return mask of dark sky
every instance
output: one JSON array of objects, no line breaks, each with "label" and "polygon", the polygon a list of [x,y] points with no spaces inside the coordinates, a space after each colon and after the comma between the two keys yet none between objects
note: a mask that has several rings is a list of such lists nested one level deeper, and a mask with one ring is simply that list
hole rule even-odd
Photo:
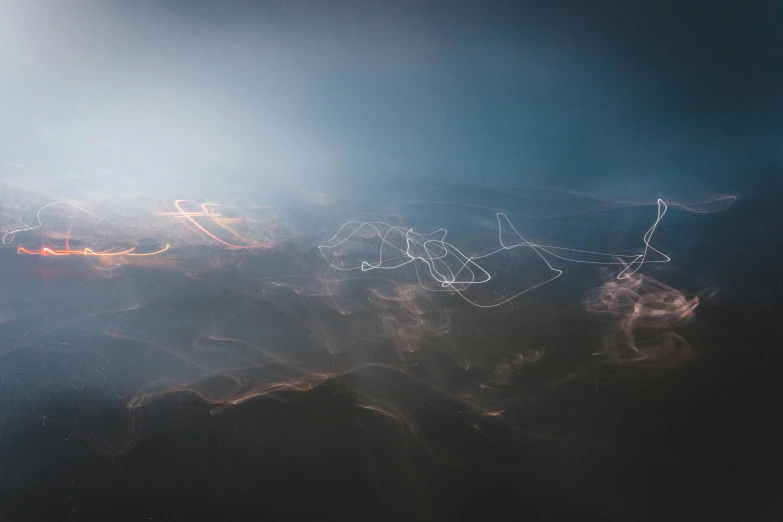
[{"label": "dark sky", "polygon": [[199,184],[317,180],[326,189],[339,181],[429,179],[483,185],[550,186],[620,196],[655,193],[748,192],[779,185],[783,140],[780,91],[783,86],[783,13],[780,2],[637,1],[443,2],[270,1],[266,2],[140,1],[67,2],[4,0],[0,26],[3,122],[0,127],[7,175],[34,164],[80,176],[116,176],[143,180],[151,193],[161,180],[189,179]]}]

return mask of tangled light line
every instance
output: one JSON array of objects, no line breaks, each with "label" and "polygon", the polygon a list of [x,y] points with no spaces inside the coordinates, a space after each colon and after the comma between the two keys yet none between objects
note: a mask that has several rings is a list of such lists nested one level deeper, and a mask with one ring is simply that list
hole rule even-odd
[{"label": "tangled light line", "polygon": [[[444,227],[428,233],[415,232],[412,228],[405,228],[381,222],[350,221],[342,225],[335,235],[330,238],[327,244],[318,247],[321,254],[331,267],[340,271],[351,271],[394,270],[413,263],[419,284],[424,290],[454,292],[470,304],[482,308],[491,308],[505,304],[530,291],[553,281],[562,275],[563,271],[553,266],[547,256],[567,262],[601,265],[619,265],[624,267],[616,277],[620,280],[629,279],[648,263],[665,263],[671,261],[668,256],[651,245],[651,239],[668,208],[663,200],[657,199],[657,218],[643,236],[644,249],[639,254],[624,254],[600,252],[534,243],[526,239],[514,226],[506,214],[500,212],[496,213],[499,248],[485,254],[468,256],[446,240],[448,232]],[[487,304],[478,303],[464,294],[469,287],[488,283],[493,277],[479,262],[504,251],[512,250],[521,247],[529,248],[544,262],[553,276],[513,294],[498,302]],[[380,240],[375,260],[362,259],[360,263],[351,265],[343,261],[349,239]],[[422,272],[435,282],[436,287],[425,284]],[[660,259],[648,259],[651,254],[659,255]],[[426,266],[421,272],[418,261]]]}]

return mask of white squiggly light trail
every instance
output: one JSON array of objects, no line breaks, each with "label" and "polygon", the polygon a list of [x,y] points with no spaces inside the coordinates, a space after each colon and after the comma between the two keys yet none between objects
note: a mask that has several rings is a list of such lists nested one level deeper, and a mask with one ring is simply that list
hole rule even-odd
[{"label": "white squiggly light trail", "polygon": [[96,215],[75,203],[67,200],[60,200],[58,201],[51,202],[41,207],[36,214],[37,225],[30,226],[18,219],[3,212],[7,216],[18,221],[24,225],[24,227],[12,229],[2,236],[2,244],[8,244],[12,242],[15,235],[20,232],[31,231],[39,229],[43,226],[41,219],[41,213],[48,208],[55,205],[69,205],[86,214],[94,218],[98,221],[102,220]]},{"label": "white squiggly light trail", "polygon": [[[427,291],[445,291],[458,293],[468,303],[481,308],[492,308],[505,304],[534,289],[549,283],[560,277],[563,271],[552,266],[545,254],[567,262],[603,265],[621,265],[625,267],[616,277],[621,280],[630,278],[646,263],[665,263],[671,261],[668,256],[650,244],[653,235],[668,208],[663,200],[657,199],[657,218],[643,236],[644,248],[642,254],[618,254],[574,249],[533,243],[521,235],[504,213],[497,213],[499,249],[482,255],[467,256],[453,245],[445,241],[448,231],[442,228],[430,233],[417,233],[412,229],[400,227],[381,222],[367,222],[351,221],[344,224],[328,241],[333,242],[348,227],[357,227],[344,238],[336,243],[318,246],[320,253],[333,269],[344,271],[392,270],[413,263],[420,286]],[[462,293],[472,285],[485,284],[492,279],[491,274],[476,262],[501,252],[519,247],[527,247],[532,249],[555,275],[549,279],[514,294],[497,303],[487,304],[476,303]],[[324,252],[333,251],[355,236],[367,239],[377,236],[381,241],[376,262],[363,260],[359,266],[344,267],[335,265]],[[434,290],[423,283],[417,260],[425,263],[430,276],[444,290]],[[504,240],[503,222],[522,240],[515,244]],[[405,248],[396,247],[388,238],[393,234],[400,234],[405,240]],[[451,255],[460,260],[454,271],[443,260]],[[395,251],[390,258],[385,258],[385,250],[387,246]],[[661,259],[649,260],[648,256],[652,253],[660,255]],[[579,256],[592,257],[592,259],[574,259]],[[563,252],[571,252],[569,257],[564,257]],[[368,229],[372,232],[369,236],[363,231]]]}]

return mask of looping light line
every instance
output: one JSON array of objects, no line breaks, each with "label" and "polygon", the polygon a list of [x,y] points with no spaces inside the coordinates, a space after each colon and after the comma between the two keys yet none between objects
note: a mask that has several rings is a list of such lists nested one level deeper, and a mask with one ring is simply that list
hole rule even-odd
[{"label": "looping light line", "polygon": [[[96,250],[92,248],[75,249],[71,248],[70,242],[72,229],[75,221],[74,217],[64,236],[64,248],[60,248],[43,246],[38,249],[32,249],[22,246],[17,247],[17,255],[35,255],[45,257],[79,256],[92,257],[112,257],[127,256],[142,257],[153,256],[165,252],[171,247],[169,243],[156,251],[148,252],[136,252],[138,247],[134,246],[120,250],[115,247],[103,250]],[[37,224],[32,226],[28,225],[19,219],[11,217],[22,223],[24,227],[16,228],[9,231],[2,236],[2,244],[8,244],[12,242],[16,234],[41,229],[43,225],[41,215],[44,210],[55,205],[68,205],[74,207],[81,213],[85,213],[100,222],[101,218],[77,204],[66,200],[62,200],[49,203],[41,207],[36,214]]]},{"label": "looping light line", "polygon": [[102,221],[98,216],[92,213],[73,202],[65,200],[50,202],[39,209],[36,214],[37,225],[29,226],[22,222],[25,227],[21,228],[13,229],[6,233],[2,237],[2,244],[9,244],[17,233],[34,230],[38,229],[42,227],[41,214],[43,211],[49,207],[60,204],[66,204],[74,207],[80,211],[89,215],[99,221]]},{"label": "looping light line", "polygon": [[[619,265],[624,267],[617,277],[622,280],[632,277],[644,264],[669,262],[671,258],[649,244],[659,223],[667,211],[667,204],[658,198],[656,220],[643,236],[644,248],[642,254],[621,254],[598,252],[533,243],[521,235],[504,213],[497,213],[499,248],[486,254],[467,256],[452,244],[445,241],[448,233],[446,229],[441,228],[429,233],[418,233],[409,228],[404,228],[381,222],[369,222],[351,221],[342,225],[335,235],[328,240],[330,244],[318,246],[321,254],[333,269],[344,271],[360,270],[364,272],[375,270],[392,270],[413,263],[420,286],[426,291],[445,291],[458,293],[468,303],[481,308],[493,308],[509,302],[525,293],[551,282],[560,277],[564,271],[552,266],[547,256],[569,262],[602,265]],[[550,278],[514,294],[497,303],[481,304],[469,298],[463,293],[473,285],[485,284],[492,279],[490,273],[477,262],[505,250],[510,250],[521,247],[529,248],[536,253],[554,275]],[[364,239],[378,238],[381,242],[376,260],[362,260],[358,266],[347,267],[335,265],[325,253],[332,250],[339,255],[341,247],[353,237]],[[422,280],[422,274],[416,261],[424,263],[426,272],[442,289],[438,290],[426,286]],[[520,240],[511,242],[504,235],[504,229],[510,229]],[[390,235],[404,239],[405,247],[401,247],[401,240],[396,246],[390,239]],[[337,243],[331,243],[350,227],[356,227]],[[454,269],[444,260],[450,256],[458,260]],[[650,252],[660,255],[662,259],[648,260]],[[570,257],[564,257],[563,252],[571,252]],[[574,259],[579,256],[588,257],[593,259]]]}]

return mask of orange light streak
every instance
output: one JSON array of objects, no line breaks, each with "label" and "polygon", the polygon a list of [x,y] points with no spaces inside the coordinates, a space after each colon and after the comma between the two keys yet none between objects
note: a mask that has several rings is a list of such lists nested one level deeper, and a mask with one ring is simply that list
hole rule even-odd
[{"label": "orange light streak", "polygon": [[166,216],[173,216],[182,219],[183,222],[190,230],[199,235],[204,236],[230,248],[237,249],[265,248],[278,243],[278,241],[273,241],[254,244],[235,244],[225,241],[214,234],[208,231],[205,227],[198,223],[194,217],[209,217],[219,226],[228,231],[237,238],[243,241],[249,241],[243,237],[229,227],[219,219],[220,215],[212,212],[209,207],[217,207],[220,205],[213,203],[204,203],[200,205],[202,212],[188,212],[182,208],[182,203],[190,203],[194,205],[199,205],[191,200],[178,199],[172,203],[176,210],[171,209],[164,198],[163,203],[169,212],[160,213],[157,215]]},{"label": "orange light streak", "polygon": [[171,247],[168,243],[166,246],[156,251],[144,253],[135,253],[136,246],[120,251],[115,252],[113,248],[101,251],[95,251],[89,248],[78,250],[68,248],[64,249],[56,249],[45,247],[35,250],[31,250],[21,246],[17,248],[18,255],[60,256],[67,256],[71,255],[82,256],[98,256],[102,257],[131,256],[141,257],[142,256],[153,256],[165,252]]},{"label": "orange light streak", "polygon": [[21,255],[60,256],[76,255],[87,256],[117,256],[128,255],[136,249],[135,246],[123,251],[113,252],[113,248],[111,249],[97,252],[89,248],[86,248],[82,250],[74,250],[69,248],[63,249],[54,249],[46,247],[36,250],[31,250],[21,246],[17,247],[17,253]]}]

